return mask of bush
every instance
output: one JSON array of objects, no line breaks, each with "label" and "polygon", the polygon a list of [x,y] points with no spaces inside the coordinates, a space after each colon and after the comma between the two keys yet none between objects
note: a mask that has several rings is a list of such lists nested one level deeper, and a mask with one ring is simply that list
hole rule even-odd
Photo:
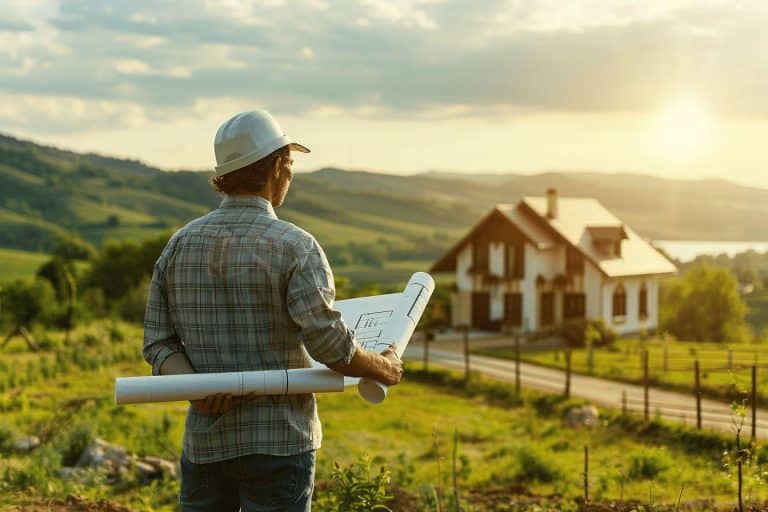
[{"label": "bush", "polygon": [[517,453],[517,458],[520,465],[519,471],[516,475],[517,479],[526,482],[536,482],[549,483],[560,479],[564,476],[562,471],[555,461],[555,459],[542,449],[533,445],[524,445]]},{"label": "bush", "polygon": [[332,476],[333,485],[328,492],[322,495],[316,504],[316,508],[320,511],[334,511],[356,512],[385,511],[391,510],[384,504],[393,498],[388,493],[391,479],[389,470],[383,465],[374,470],[373,461],[368,456],[364,456],[348,467],[344,469],[335,461]]},{"label": "bush", "polygon": [[560,327],[559,333],[565,340],[570,347],[584,347],[586,338],[589,334],[593,336],[593,346],[611,346],[615,340],[616,336],[615,332],[605,325],[603,321],[578,320],[567,322]]},{"label": "bush", "polygon": [[629,462],[628,477],[631,479],[652,479],[656,478],[667,469],[671,466],[670,462],[666,455],[661,453],[655,452],[644,451],[629,454]]},{"label": "bush", "polygon": [[91,444],[95,438],[92,425],[84,424],[80,424],[70,430],[64,440],[60,451],[61,457],[61,464],[64,466],[74,466],[87,446]]},{"label": "bush", "polygon": [[0,424],[0,453],[9,453],[12,448],[14,437],[15,439],[15,433],[13,429],[6,425]]}]

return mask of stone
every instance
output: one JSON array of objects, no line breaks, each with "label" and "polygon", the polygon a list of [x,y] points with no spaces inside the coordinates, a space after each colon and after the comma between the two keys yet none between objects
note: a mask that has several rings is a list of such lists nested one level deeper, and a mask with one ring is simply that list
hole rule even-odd
[{"label": "stone", "polygon": [[89,445],[85,449],[79,458],[76,464],[77,467],[87,467],[102,468],[114,473],[120,466],[126,466],[131,462],[131,458],[128,454],[125,448],[118,445],[112,444],[97,438]]},{"label": "stone", "polygon": [[145,456],[140,458],[138,462],[149,465],[154,468],[155,473],[151,476],[161,477],[165,475],[169,476],[175,479],[179,479],[179,469],[178,464],[172,461],[158,457],[152,456]]},{"label": "stone", "polygon": [[586,405],[582,406],[574,407],[567,412],[566,419],[567,425],[571,428],[594,427],[599,424],[599,410],[593,405]]},{"label": "stone", "polygon": [[39,437],[35,436],[24,436],[14,440],[13,445],[13,450],[21,452],[27,452],[32,450],[40,445],[40,441]]}]

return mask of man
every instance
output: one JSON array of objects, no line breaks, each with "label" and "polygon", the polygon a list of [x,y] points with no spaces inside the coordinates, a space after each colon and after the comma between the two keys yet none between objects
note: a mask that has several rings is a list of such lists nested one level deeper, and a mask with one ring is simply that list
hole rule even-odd
[{"label": "man", "polygon": [[[145,318],[144,356],[156,374],[244,371],[310,367],[310,357],[345,375],[372,378],[390,386],[399,383],[403,366],[392,349],[376,355],[356,345],[352,332],[332,307],[335,293],[333,275],[323,251],[311,235],[292,224],[278,219],[273,211],[283,203],[292,179],[291,151],[310,152],[306,147],[292,141],[268,112],[243,112],[226,121],[218,130],[214,145],[217,164],[213,186],[225,196],[219,208],[192,222],[173,235],[154,266]],[[237,397],[217,395],[193,402],[188,410],[183,441],[180,502],[182,511],[310,511],[314,480],[315,452],[320,446],[322,434],[314,394],[286,396]]]}]

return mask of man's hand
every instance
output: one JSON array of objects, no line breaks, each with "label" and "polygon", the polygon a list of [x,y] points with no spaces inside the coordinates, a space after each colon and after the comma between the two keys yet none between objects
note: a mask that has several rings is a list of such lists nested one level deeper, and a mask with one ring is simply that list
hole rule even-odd
[{"label": "man's hand", "polygon": [[382,374],[379,380],[384,384],[388,386],[392,386],[398,384],[401,380],[404,370],[402,361],[397,355],[395,346],[391,345],[388,349],[381,353],[381,355],[386,362],[386,363],[382,369]]},{"label": "man's hand", "polygon": [[199,413],[217,415],[222,414],[226,412],[239,401],[236,397],[233,401],[232,395],[228,393],[220,393],[216,394],[210,395],[203,399],[189,401],[192,405]]}]

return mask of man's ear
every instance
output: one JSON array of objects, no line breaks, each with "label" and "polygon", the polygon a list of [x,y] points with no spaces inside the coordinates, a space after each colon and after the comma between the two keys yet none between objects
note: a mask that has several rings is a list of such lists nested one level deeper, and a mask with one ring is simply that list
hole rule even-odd
[{"label": "man's ear", "polygon": [[274,166],[272,170],[273,176],[275,180],[279,179],[281,170],[282,158],[282,156],[278,156],[275,160]]}]

